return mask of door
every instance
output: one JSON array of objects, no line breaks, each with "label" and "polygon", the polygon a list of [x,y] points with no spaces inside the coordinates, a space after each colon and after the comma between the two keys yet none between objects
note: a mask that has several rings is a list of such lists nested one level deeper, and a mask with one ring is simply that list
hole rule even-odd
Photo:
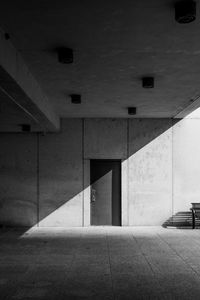
[{"label": "door", "polygon": [[110,225],[121,226],[121,160],[90,160],[90,172],[91,194],[91,225]]}]

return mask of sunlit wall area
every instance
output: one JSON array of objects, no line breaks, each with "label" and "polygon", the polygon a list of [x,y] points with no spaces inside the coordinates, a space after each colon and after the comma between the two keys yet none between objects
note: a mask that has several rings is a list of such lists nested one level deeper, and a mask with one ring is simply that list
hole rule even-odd
[{"label": "sunlit wall area", "polygon": [[129,167],[129,225],[158,225],[163,223],[172,213],[172,128],[170,119],[142,119],[140,120],[134,120],[130,121],[129,130],[129,159],[128,157]]},{"label": "sunlit wall area", "polygon": [[188,118],[179,121],[178,123],[173,126],[173,193],[174,205],[173,209],[175,213],[182,211],[189,211],[192,202],[200,202],[200,186],[199,182],[200,178],[200,118]]}]

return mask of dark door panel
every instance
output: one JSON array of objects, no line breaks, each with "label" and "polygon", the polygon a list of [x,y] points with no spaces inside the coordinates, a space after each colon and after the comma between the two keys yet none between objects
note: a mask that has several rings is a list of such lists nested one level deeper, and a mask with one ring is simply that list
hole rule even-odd
[{"label": "dark door panel", "polygon": [[91,225],[121,225],[121,162],[114,160],[91,160],[90,168],[91,184]]}]

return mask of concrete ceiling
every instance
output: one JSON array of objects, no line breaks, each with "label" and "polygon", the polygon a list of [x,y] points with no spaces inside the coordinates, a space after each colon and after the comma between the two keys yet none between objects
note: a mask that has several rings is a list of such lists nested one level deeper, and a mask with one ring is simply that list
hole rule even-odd
[{"label": "concrete ceiling", "polygon": [[[174,117],[200,95],[200,27],[199,4],[197,0],[197,18],[195,22],[188,24],[178,24],[174,17],[174,3],[170,0],[125,0],[121,1],[107,0],[96,1],[88,0],[66,0],[54,1],[50,0],[36,1],[18,0],[20,1],[2,0],[0,12],[0,26],[10,34],[11,41],[24,59],[27,65],[57,113],[61,117],[127,117],[127,106],[137,106],[137,117]],[[74,63],[61,65],[58,61],[55,49],[60,46],[70,47],[74,49]],[[155,79],[155,89],[142,89],[141,78],[145,75],[153,75]],[[82,105],[71,104],[69,94],[79,92],[82,96]]]},{"label": "concrete ceiling", "polygon": [[33,120],[33,118],[26,113],[15,103],[10,99],[0,90],[0,132],[22,132],[22,124],[27,124],[31,126],[31,132],[33,132],[44,131],[44,130],[38,123]]}]

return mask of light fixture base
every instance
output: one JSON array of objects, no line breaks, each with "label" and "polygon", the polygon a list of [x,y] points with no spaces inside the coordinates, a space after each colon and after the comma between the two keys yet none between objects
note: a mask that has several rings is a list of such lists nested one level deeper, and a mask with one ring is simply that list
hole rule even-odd
[{"label": "light fixture base", "polygon": [[196,2],[191,0],[183,0],[175,3],[175,19],[178,23],[182,24],[186,24],[192,22],[196,19]]},{"label": "light fixture base", "polygon": [[154,77],[143,77],[142,80],[142,84],[143,88],[154,88]]},{"label": "light fixture base", "polygon": [[71,103],[76,104],[80,104],[81,102],[81,95],[79,94],[72,94],[70,95],[71,99]]},{"label": "light fixture base", "polygon": [[68,64],[73,63],[73,50],[70,48],[60,47],[62,48],[58,48],[57,51],[58,57],[58,61],[63,64]]},{"label": "light fixture base", "polygon": [[128,114],[131,115],[136,115],[137,108],[135,107],[128,107]]}]

